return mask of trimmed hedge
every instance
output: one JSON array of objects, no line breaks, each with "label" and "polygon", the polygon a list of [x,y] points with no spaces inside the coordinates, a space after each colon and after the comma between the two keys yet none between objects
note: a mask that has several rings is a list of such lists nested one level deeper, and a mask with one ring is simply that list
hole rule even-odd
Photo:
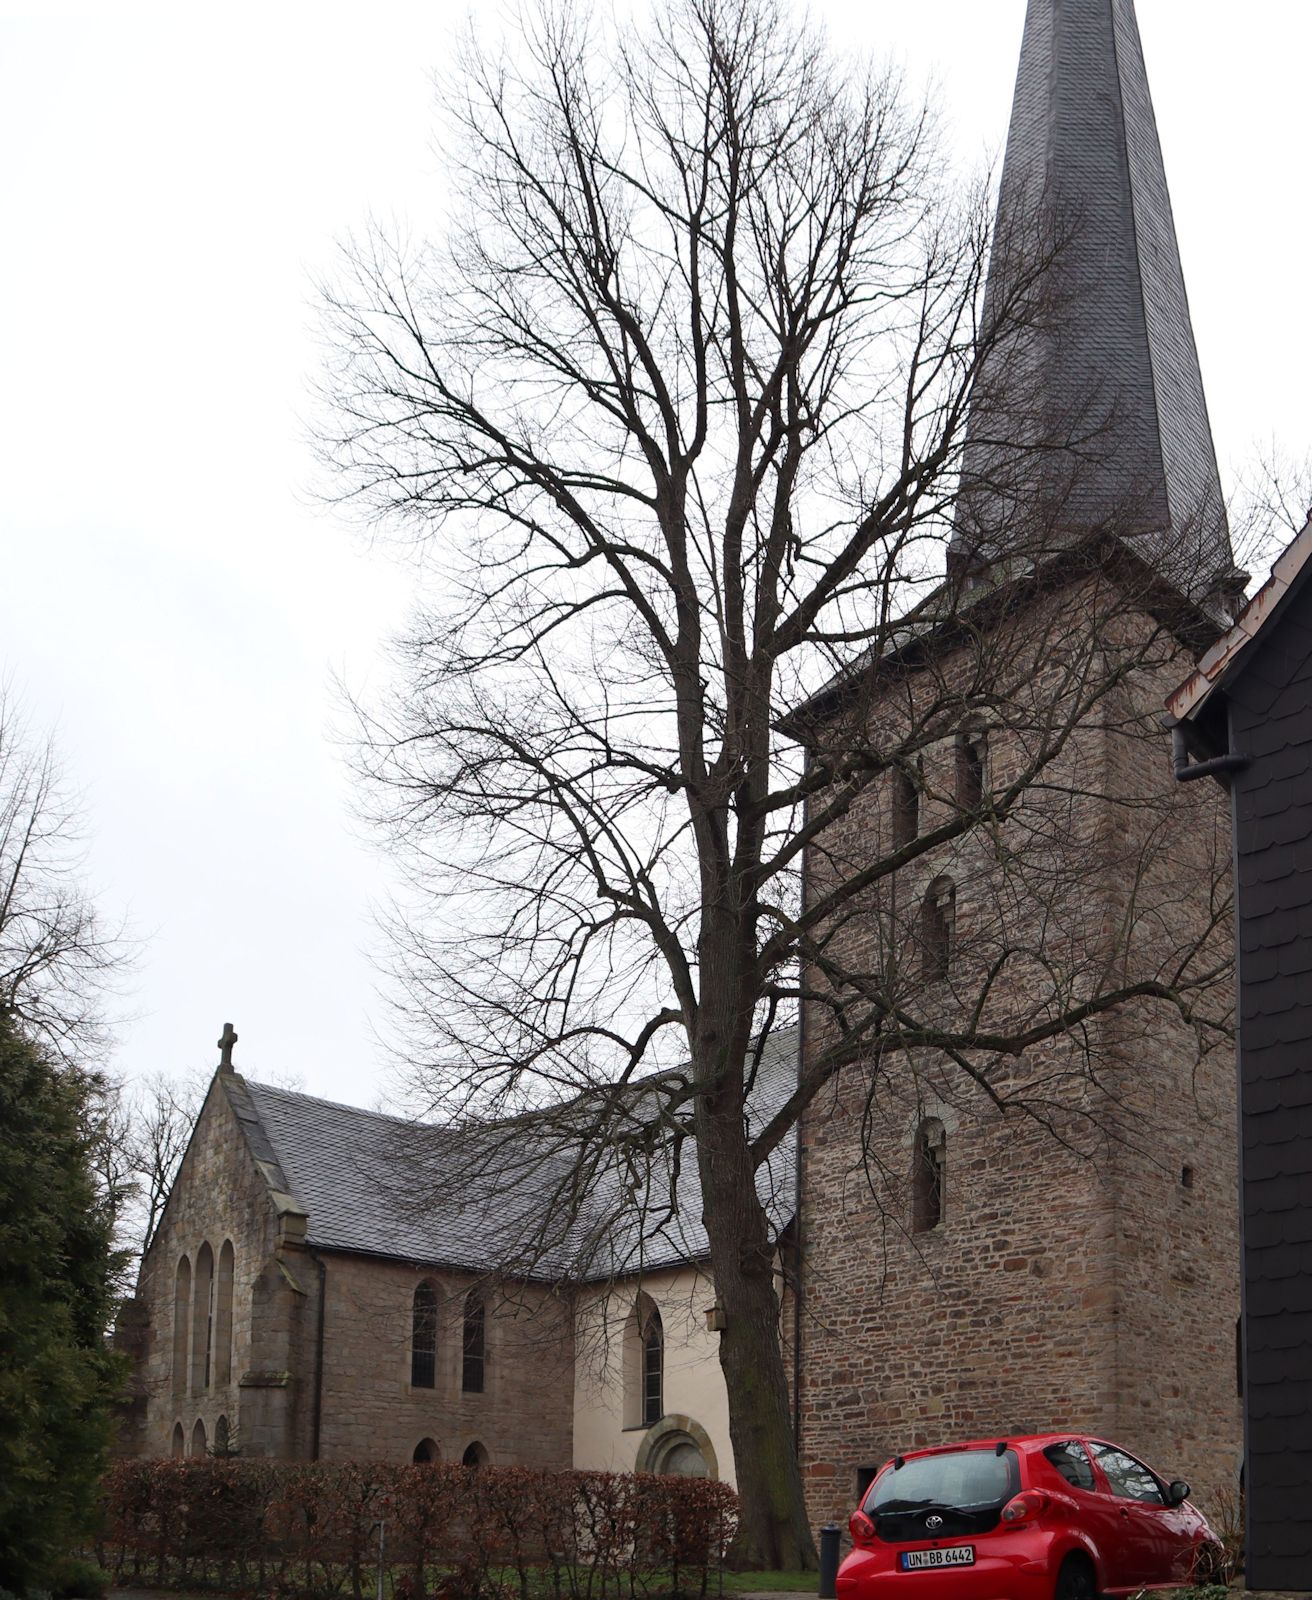
[{"label": "trimmed hedge", "polygon": [[563,1600],[602,1600],[606,1596],[706,1595],[736,1528],[738,1497],[724,1484],[687,1478],[595,1472],[550,1473],[517,1468],[361,1463],[297,1465],[268,1460],[208,1459],[116,1462],[106,1477],[104,1535],[97,1554],[118,1584],[298,1597],[373,1596],[377,1585],[380,1521],[383,1527],[386,1586],[396,1600],[473,1600],[479,1596],[559,1597]]}]

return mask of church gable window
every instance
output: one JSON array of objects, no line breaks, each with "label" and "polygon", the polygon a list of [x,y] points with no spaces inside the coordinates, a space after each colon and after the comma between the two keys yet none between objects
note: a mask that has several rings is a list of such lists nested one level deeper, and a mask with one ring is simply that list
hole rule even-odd
[{"label": "church gable window", "polygon": [[462,1390],[467,1393],[483,1393],[485,1384],[486,1344],[486,1317],[484,1303],[476,1292],[471,1292],[465,1301],[463,1339]]},{"label": "church gable window", "polygon": [[188,1384],[188,1367],[190,1355],[191,1266],[187,1256],[183,1254],[178,1263],[175,1275],[172,1378],[174,1393],[185,1394]]},{"label": "church gable window", "polygon": [[211,1388],[214,1326],[214,1258],[211,1246],[205,1241],[197,1254],[194,1282],[192,1328],[192,1392],[202,1392]]},{"label": "church gable window", "polygon": [[944,1219],[946,1191],[946,1132],[941,1121],[935,1118],[926,1118],[920,1124],[915,1139],[912,1192],[912,1226],[914,1232],[927,1232],[939,1227]]},{"label": "church gable window", "polygon": [[931,884],[922,903],[920,920],[921,974],[925,982],[946,979],[950,970],[956,933],[956,889],[951,879],[941,876]]},{"label": "church gable window", "polygon": [[415,1388],[435,1388],[438,1304],[436,1293],[429,1283],[421,1283],[415,1290],[412,1309],[411,1372],[411,1386]]},{"label": "church gable window", "polygon": [[225,1240],[219,1254],[215,1294],[214,1335],[214,1381],[217,1386],[231,1383],[232,1366],[233,1300],[235,1256],[231,1240]]}]

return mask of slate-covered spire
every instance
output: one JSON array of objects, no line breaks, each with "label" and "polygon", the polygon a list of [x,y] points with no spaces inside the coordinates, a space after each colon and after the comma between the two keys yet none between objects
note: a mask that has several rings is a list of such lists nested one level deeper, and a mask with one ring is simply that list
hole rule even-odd
[{"label": "slate-covered spire", "polygon": [[[1068,238],[1054,274],[1060,304],[1051,326],[1030,336],[1024,351],[1011,351],[1013,401],[986,419],[972,416],[967,455],[967,474],[991,438],[1079,433],[1090,435],[1084,462],[1072,472],[1057,519],[1064,538],[1116,521],[1142,556],[1198,601],[1223,587],[1233,560],[1165,174],[1132,0],[1029,0],[999,200],[999,240],[1034,234],[1029,222],[1041,212]],[[988,294],[995,306],[1008,252],[996,245]],[[990,542],[964,518],[954,541],[956,550]],[[981,522],[1008,518],[995,504]]]}]

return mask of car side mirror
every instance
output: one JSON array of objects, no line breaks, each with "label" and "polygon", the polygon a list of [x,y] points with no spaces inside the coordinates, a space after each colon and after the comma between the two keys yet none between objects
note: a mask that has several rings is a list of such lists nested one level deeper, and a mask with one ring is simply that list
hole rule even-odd
[{"label": "car side mirror", "polygon": [[1175,1480],[1170,1483],[1167,1493],[1167,1500],[1169,1505],[1174,1506],[1179,1505],[1189,1497],[1191,1492],[1190,1484],[1183,1480]]}]

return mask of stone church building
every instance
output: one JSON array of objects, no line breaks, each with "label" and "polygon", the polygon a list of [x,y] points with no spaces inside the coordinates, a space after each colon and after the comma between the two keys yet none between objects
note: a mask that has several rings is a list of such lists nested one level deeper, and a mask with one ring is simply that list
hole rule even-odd
[{"label": "stone church building", "polygon": [[[1018,1118],[932,1064],[881,1066],[887,1088],[873,1115],[860,1062],[817,1099],[760,1184],[774,1226],[801,1265],[782,1296],[800,1454],[816,1521],[845,1517],[862,1482],[894,1451],[930,1442],[1063,1425],[1112,1437],[1207,1495],[1234,1486],[1241,1444],[1235,1349],[1239,1297],[1234,1052],[1162,1012],[1133,1006],[1089,1022],[1081,1050],[1065,1042],[1021,1056],[1013,1071],[1035,1114]],[[734,1473],[716,1347],[716,1309],[695,1193],[681,1189],[679,1222],[650,1237],[638,1218],[593,1284],[573,1267],[571,1234],[534,1251],[532,1271],[489,1279],[487,1270],[533,1222],[533,1187],[493,1173],[486,1196],[451,1182],[452,1146],[431,1130],[247,1081],[224,1056],[120,1330],[138,1357],[124,1448],[154,1455],[228,1448],[300,1459],[370,1457]],[[1064,335],[1037,348],[1025,379],[1051,408],[1105,405],[1098,466],[1064,502],[1061,533],[1039,575],[995,562],[986,541],[959,534],[948,577],[978,587],[980,619],[1023,617],[1050,636],[1112,589],[1118,640],[1149,630],[1168,643],[1119,690],[1122,714],[1077,729],[1061,758],[1080,870],[1059,900],[1012,906],[1008,937],[1099,950],[1123,922],[1128,900],[1151,889],[1173,931],[1213,918],[1218,810],[1159,854],[1148,877],[1124,878],[1148,799],[1173,785],[1164,735],[1144,736],[1196,654],[1227,628],[1239,593],[1132,0],[1029,0],[1002,185],[1002,210],[1026,193],[1079,214],[1071,255],[1075,314]],[[812,873],[913,832],[1006,781],[1023,756],[1015,735],[981,721],[924,748],[914,774],[892,773],[815,857]],[[912,862],[895,892],[940,939],[941,968],[925,978],[950,985],[952,956],[999,913],[986,841],[973,835]],[[811,708],[805,737],[821,743],[842,715],[889,716],[885,661],[866,663]],[[825,1016],[809,1007],[799,1030],[771,1041],[761,1112],[825,1043]],[[1110,494],[1133,495],[1139,520],[1096,569],[1086,558]],[[959,635],[926,640],[917,670],[941,684],[969,666]],[[900,693],[916,695],[915,674],[898,662]]]}]

